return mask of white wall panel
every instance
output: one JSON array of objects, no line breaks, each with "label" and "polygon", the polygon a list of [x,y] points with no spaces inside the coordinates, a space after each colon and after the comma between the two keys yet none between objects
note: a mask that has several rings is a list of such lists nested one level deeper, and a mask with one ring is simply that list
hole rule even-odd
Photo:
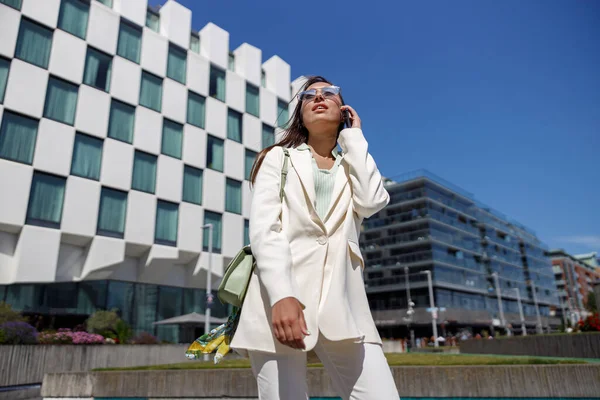
[{"label": "white wall panel", "polygon": [[275,55],[265,62],[263,66],[266,76],[266,88],[274,92],[280,98],[288,102],[291,100],[290,95],[290,83],[291,69],[289,64],[284,61],[279,57]]},{"label": "white wall panel", "polygon": [[182,194],[183,172],[183,165],[182,161],[169,156],[160,154],[158,158],[157,167],[157,175],[156,194],[159,199],[175,202],[181,202]]},{"label": "white wall panel", "polygon": [[75,176],[69,176],[67,180],[61,228],[61,232],[80,236],[91,237],[96,234],[97,223],[101,186],[99,182]]},{"label": "white wall panel", "polygon": [[244,181],[242,185],[242,214],[244,218],[249,219],[250,217],[250,212],[252,197],[252,192],[250,188],[249,181]]},{"label": "white wall panel", "polygon": [[199,33],[201,45],[201,55],[202,55],[210,60],[210,62],[226,70],[228,66],[229,42],[229,33],[213,23],[209,22]]},{"label": "white wall panel", "polygon": [[194,167],[203,169],[206,165],[206,132],[203,130],[191,125],[187,124],[184,126],[183,149],[183,162]]},{"label": "white wall panel", "polygon": [[210,63],[207,59],[193,52],[188,51],[187,66],[187,86],[193,91],[204,96],[208,96]]},{"label": "white wall panel", "polygon": [[0,224],[5,224],[17,227],[22,226],[25,222],[27,208],[33,171],[31,166],[0,159],[0,186],[2,189],[2,195],[0,195]]},{"label": "white wall panel", "polygon": [[172,0],[168,0],[159,10],[160,16],[161,33],[167,36],[170,41],[185,49],[189,48],[191,30],[192,12],[180,4]]},{"label": "white wall panel", "polygon": [[188,203],[181,203],[179,209],[179,217],[178,246],[181,250],[199,253],[202,253],[202,235],[203,231],[202,227],[204,223],[203,216],[203,211],[202,207]]},{"label": "white wall panel", "polygon": [[107,134],[110,111],[110,106],[111,98],[109,94],[86,85],[79,86],[77,110],[76,108],[75,128],[79,131],[102,138],[106,138]]},{"label": "white wall panel", "polygon": [[92,241],[88,254],[83,267],[81,278],[83,279],[91,273],[102,269],[117,265],[124,260],[125,248],[125,243],[123,240],[101,236],[95,236]]},{"label": "white wall panel", "polygon": [[15,254],[19,234],[9,233],[0,231],[0,284],[5,284],[12,283],[14,280],[16,271],[14,254]]},{"label": "white wall panel", "polygon": [[55,278],[60,242],[60,230],[27,225],[22,230],[17,245],[15,257],[16,261],[16,281],[23,282],[53,282]]},{"label": "white wall panel", "polygon": [[247,43],[244,43],[234,50],[236,67],[235,68],[236,72],[245,78],[251,83],[257,86],[261,86],[262,51],[259,49]]},{"label": "white wall panel", "polygon": [[254,151],[259,152],[262,148],[262,125],[261,121],[257,118],[253,116],[248,114],[243,114],[243,142],[244,146]]},{"label": "white wall panel", "polygon": [[227,108],[226,104],[209,96],[206,100],[206,124],[205,124],[207,133],[222,138],[226,138],[227,116]]},{"label": "white wall panel", "polygon": [[162,131],[162,123],[163,119],[162,115],[154,111],[139,105],[136,110],[134,134],[134,139],[133,143],[135,148],[157,155],[160,154]]},{"label": "white wall panel", "polygon": [[244,145],[231,140],[225,140],[225,149],[224,151],[226,156],[224,168],[224,172],[226,176],[243,182],[244,177],[245,157]]},{"label": "white wall panel", "polygon": [[56,28],[60,6],[60,0],[46,0],[42,1],[36,0],[23,0],[21,10],[24,15],[49,27]]},{"label": "white wall panel", "polygon": [[[55,279],[58,281],[70,281],[80,276],[86,256],[87,246],[83,246],[70,244],[64,242],[65,235],[61,236],[62,241],[60,244]],[[87,239],[88,243],[91,239]]]},{"label": "white wall panel", "polygon": [[94,47],[107,53],[114,55],[116,50],[119,28],[120,18],[118,14],[96,1],[90,2],[90,8],[87,35],[87,42]]},{"label": "white wall panel", "polygon": [[162,36],[148,28],[144,27],[143,32],[141,55],[141,65],[143,69],[161,77],[166,75],[168,47],[168,41],[166,37]]},{"label": "white wall panel", "polygon": [[6,57],[12,58],[14,54],[18,35],[21,14],[16,10],[3,4],[0,4],[0,39],[0,54]]},{"label": "white wall panel", "polygon": [[236,254],[243,245],[244,222],[242,216],[226,212],[223,215],[222,223],[223,222],[222,254],[224,257],[234,257]]},{"label": "white wall panel", "polygon": [[86,55],[86,42],[83,40],[61,30],[56,30],[54,33],[52,47],[49,64],[49,70],[51,74],[61,77],[72,82],[80,84],[82,82]]},{"label": "white wall panel", "polygon": [[245,101],[246,83],[245,79],[236,73],[227,70],[226,81],[226,93],[227,105],[232,108],[242,113],[245,111]]},{"label": "white wall panel", "polygon": [[211,211],[220,212],[224,212],[225,190],[225,178],[223,174],[206,168],[203,173],[203,207]]},{"label": "white wall panel", "polygon": [[156,198],[154,195],[137,191],[130,191],[128,195],[128,200],[125,233],[124,237],[126,242],[151,246],[154,241],[154,235],[156,208]]},{"label": "white wall panel", "polygon": [[75,131],[73,127],[54,121],[43,118],[39,124],[35,150],[33,165],[36,170],[40,170],[54,174],[64,176],[68,176],[70,172]]},{"label": "white wall panel", "polygon": [[168,79],[163,79],[163,89],[162,112],[166,117],[182,124],[186,122],[187,106],[187,88],[174,80]]},{"label": "white wall panel", "polygon": [[48,78],[48,72],[42,69],[17,59],[12,59],[4,101],[4,106],[10,109],[26,114],[35,118],[40,118],[42,117]]},{"label": "white wall panel", "polygon": [[129,144],[108,138],[104,142],[100,182],[101,181],[102,185],[126,191],[130,189],[132,173],[132,169],[134,148]]},{"label": "white wall panel", "polygon": [[140,66],[130,61],[120,57],[114,57],[112,64],[111,79],[110,92],[112,96],[127,103],[136,105],[138,104],[141,78],[141,70]]},{"label": "white wall panel", "polygon": [[114,0],[114,9],[124,17],[129,20],[141,26],[145,25],[147,9],[148,5],[148,0]]},{"label": "white wall panel", "polygon": [[272,126],[276,126],[277,116],[277,98],[274,93],[261,87],[260,90],[260,114],[261,120]]}]

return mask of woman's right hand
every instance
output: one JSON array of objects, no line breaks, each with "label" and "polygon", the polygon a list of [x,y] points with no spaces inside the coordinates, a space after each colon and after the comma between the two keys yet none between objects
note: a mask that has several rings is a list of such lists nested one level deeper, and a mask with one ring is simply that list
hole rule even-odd
[{"label": "woman's right hand", "polygon": [[307,329],[302,307],[299,301],[293,297],[286,297],[273,305],[272,312],[272,319],[273,331],[278,341],[287,346],[297,349],[305,349],[304,337],[310,334]]}]

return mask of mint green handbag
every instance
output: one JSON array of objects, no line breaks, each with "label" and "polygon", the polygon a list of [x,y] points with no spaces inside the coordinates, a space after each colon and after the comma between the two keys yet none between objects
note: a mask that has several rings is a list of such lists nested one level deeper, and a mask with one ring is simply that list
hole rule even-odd
[{"label": "mint green handbag", "polygon": [[[256,264],[256,261],[252,253],[250,245],[243,247],[232,260],[227,267],[217,292],[217,296],[222,303],[230,304],[241,309],[244,300],[251,276]],[[288,171],[288,165],[289,153],[287,149],[283,148],[285,156],[281,172],[280,197],[280,201],[283,201],[286,178]]]}]

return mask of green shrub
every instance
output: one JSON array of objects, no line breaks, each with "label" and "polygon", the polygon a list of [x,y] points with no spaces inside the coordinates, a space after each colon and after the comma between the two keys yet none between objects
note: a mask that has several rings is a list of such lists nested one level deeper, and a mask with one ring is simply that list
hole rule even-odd
[{"label": "green shrub", "polygon": [[[116,338],[116,330],[117,322],[122,321],[115,310],[108,311],[104,310],[94,312],[85,322],[87,332],[100,334],[106,337]],[[110,335],[111,332],[114,335]],[[109,336],[105,336],[106,333]]]},{"label": "green shrub", "polygon": [[0,325],[1,325],[7,322],[27,322],[26,318],[21,315],[18,311],[13,310],[10,304],[4,302],[0,302]]},{"label": "green shrub", "polygon": [[116,325],[115,330],[116,338],[118,341],[118,343],[124,344],[129,342],[133,334],[133,332],[131,328],[125,321],[121,320],[119,320]]}]

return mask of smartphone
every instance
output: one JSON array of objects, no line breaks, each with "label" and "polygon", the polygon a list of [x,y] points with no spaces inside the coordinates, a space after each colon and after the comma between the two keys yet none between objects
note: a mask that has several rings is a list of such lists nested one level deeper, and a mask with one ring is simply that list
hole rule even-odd
[{"label": "smartphone", "polygon": [[352,127],[352,123],[350,118],[350,114],[349,110],[346,109],[342,111],[343,115],[344,123],[346,128],[350,128]]}]

